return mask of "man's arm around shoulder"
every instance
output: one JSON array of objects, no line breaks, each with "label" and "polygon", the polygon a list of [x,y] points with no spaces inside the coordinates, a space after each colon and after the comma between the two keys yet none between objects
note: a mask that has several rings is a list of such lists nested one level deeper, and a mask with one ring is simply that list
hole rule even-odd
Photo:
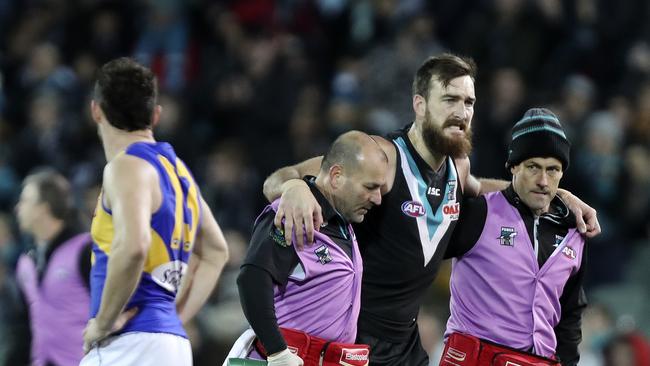
[{"label": "man's arm around shoulder", "polygon": [[508,187],[509,182],[495,179],[477,178],[471,174],[471,165],[469,157],[465,156],[466,157],[454,159],[459,175],[459,179],[463,188],[463,194],[467,197],[476,197],[482,194],[503,190]]}]

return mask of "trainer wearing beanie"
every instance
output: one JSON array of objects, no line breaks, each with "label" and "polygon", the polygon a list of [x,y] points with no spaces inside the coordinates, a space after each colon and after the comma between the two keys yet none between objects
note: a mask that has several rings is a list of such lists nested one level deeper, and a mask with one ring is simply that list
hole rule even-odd
[{"label": "trainer wearing beanie", "polygon": [[556,193],[564,171],[569,167],[570,144],[557,117],[548,109],[532,108],[513,126],[506,166],[512,174],[512,181],[509,187],[502,191],[464,200],[462,213],[446,254],[446,258],[453,258],[451,281],[450,316],[445,334],[446,342],[440,365],[502,365],[507,363],[522,365],[577,365],[579,360],[578,345],[581,340],[581,316],[587,302],[582,288],[586,254],[584,240],[575,227],[575,219]]},{"label": "trainer wearing beanie", "polygon": [[555,114],[549,110],[544,108],[532,108],[525,113],[522,119],[515,124],[512,130],[512,135],[508,150],[507,168],[514,166],[531,157],[553,157],[559,160],[562,164],[563,170],[567,170],[569,164],[570,144],[566,137],[559,120]]}]

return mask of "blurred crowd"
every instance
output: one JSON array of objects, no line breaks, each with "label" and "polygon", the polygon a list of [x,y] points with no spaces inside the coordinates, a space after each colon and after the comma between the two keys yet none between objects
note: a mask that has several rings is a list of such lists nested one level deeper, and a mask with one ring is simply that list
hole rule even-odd
[{"label": "blurred crowd", "polygon": [[[274,169],[323,153],[335,136],[354,128],[381,135],[412,122],[411,84],[414,71],[429,55],[449,51],[473,57],[478,65],[472,170],[475,176],[509,179],[504,164],[511,125],[531,106],[545,106],[558,114],[573,146],[570,166],[563,186],[597,209],[604,234],[589,242],[588,298],[593,305],[584,318],[583,365],[650,365],[650,351],[644,337],[650,333],[650,27],[650,3],[645,0],[468,0],[444,1],[406,0],[144,0],[122,1],[94,0],[0,0],[0,340],[0,366],[7,362],[7,349],[24,330],[13,315],[22,305],[12,276],[18,254],[34,243],[18,232],[13,211],[23,177],[38,166],[52,166],[71,180],[82,219],[88,228],[97,199],[105,160],[88,108],[96,68],[112,58],[128,55],[151,67],[159,77],[162,119],[156,130],[156,139],[171,142],[193,172],[227,236],[232,258],[217,290],[191,331],[196,365],[220,364],[233,339],[247,326],[239,305],[235,279],[247,246],[253,220],[264,205],[261,183]],[[419,321],[434,355],[447,315],[448,279],[442,274]]]}]

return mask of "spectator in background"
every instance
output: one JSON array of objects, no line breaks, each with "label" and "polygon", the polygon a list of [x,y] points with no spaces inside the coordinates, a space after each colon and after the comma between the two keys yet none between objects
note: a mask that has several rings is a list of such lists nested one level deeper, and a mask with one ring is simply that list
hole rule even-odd
[{"label": "spectator in background", "polygon": [[635,331],[631,331],[620,334],[611,339],[605,347],[603,351],[604,359],[604,366],[645,366],[650,365],[650,344],[646,338],[640,333]]},{"label": "spectator in background", "polygon": [[[487,176],[508,179],[509,175],[503,164],[501,157],[505,158],[505,153],[510,137],[509,133],[512,121],[516,120],[524,113],[527,94],[527,89],[521,74],[517,69],[505,67],[497,69],[492,75],[490,86],[490,99],[478,108],[484,111],[481,115],[481,122],[475,123],[476,133],[480,138],[475,139],[475,152],[472,157],[472,168],[477,176]],[[479,104],[483,103],[479,99]]]},{"label": "spectator in background", "polygon": [[650,75],[647,82],[639,88],[639,93],[637,94],[636,105],[637,109],[633,121],[632,126],[630,126],[629,136],[629,140],[634,143],[638,143],[646,146],[650,146]]},{"label": "spectator in background", "polygon": [[215,215],[216,219],[224,229],[233,229],[243,232],[249,232],[251,222],[255,217],[255,205],[258,201],[254,199],[258,196],[259,179],[254,170],[252,170],[247,160],[247,153],[245,145],[240,141],[234,139],[224,141],[214,148],[205,159],[204,186],[201,192],[210,207],[219,208]]},{"label": "spectator in background", "polygon": [[45,90],[49,90],[61,93],[71,92],[75,90],[77,86],[77,77],[70,67],[63,63],[61,52],[57,46],[52,43],[45,42],[37,45],[31,50],[28,61],[21,73],[20,78],[21,85],[27,93],[41,92]]},{"label": "spectator in background", "polygon": [[72,136],[65,131],[70,124],[64,123],[62,107],[62,99],[60,95],[51,90],[35,94],[29,104],[29,109],[27,118],[28,124],[12,142],[10,160],[19,175],[23,177],[38,166],[53,166],[60,171],[69,167],[70,158],[66,150],[73,147],[67,143]]},{"label": "spectator in background", "polygon": [[573,141],[574,146],[578,146],[582,144],[582,136],[579,132],[583,128],[590,113],[595,103],[596,95],[596,89],[592,80],[585,76],[581,75],[571,75],[566,78],[561,93],[561,98],[554,109],[558,111],[558,116],[562,119],[567,137]]},{"label": "spectator in background", "polygon": [[623,222],[625,222],[629,237],[636,240],[647,237],[646,225],[650,225],[650,151],[647,146],[639,145],[632,145],[626,149],[624,156],[625,172],[624,186],[627,192],[623,206],[626,208],[623,213]]},{"label": "spectator in background", "polygon": [[6,126],[0,119],[0,209],[9,210],[15,199],[15,197],[19,190],[19,181],[15,172],[14,167],[8,159],[10,152],[8,144],[9,142],[5,135]]},{"label": "spectator in background", "polygon": [[43,170],[26,177],[16,210],[20,229],[25,233],[34,237],[36,248],[21,256],[17,266],[17,279],[29,309],[32,338],[31,353],[31,362],[32,366],[53,365],[63,366],[78,364],[82,357],[82,334],[88,314],[89,304],[90,234],[80,232],[77,223],[70,184],[63,176],[51,170]]},{"label": "spectator in background", "polygon": [[324,119],[320,112],[322,104],[323,95],[316,85],[307,85],[301,89],[297,102],[290,119],[289,132],[292,156],[296,160],[302,160],[326,151],[330,140],[323,122]]},{"label": "spectator in background", "polygon": [[578,180],[578,184],[582,184],[588,179],[591,183],[582,190],[586,192],[584,198],[589,202],[593,202],[597,209],[605,210],[614,208],[616,204],[619,179],[623,165],[623,160],[621,156],[621,149],[624,137],[620,122],[614,114],[608,111],[600,111],[590,115],[584,127],[578,133],[583,136],[583,147],[575,154]]},{"label": "spectator in background", "polygon": [[161,64],[165,66],[161,79],[161,89],[171,92],[181,92],[186,85],[186,71],[188,40],[188,28],[185,13],[185,7],[182,1],[176,0],[153,1],[145,0],[146,7],[144,25],[144,29],[138,41],[135,51],[135,57],[147,66],[153,67],[158,55],[162,55]]},{"label": "spectator in background", "polygon": [[[444,51],[444,47],[437,38],[434,21],[431,16],[421,13],[404,24],[389,41],[372,48],[363,59],[363,63],[357,68],[361,69],[361,84],[357,94],[365,93],[368,115],[366,123],[366,131],[382,135],[398,129],[401,125],[401,118],[411,113],[409,102],[411,98],[409,90],[412,71],[418,68],[422,60],[431,55],[439,54]],[[394,4],[407,3],[403,1]]]},{"label": "spectator in background", "polygon": [[17,256],[18,246],[12,232],[10,215],[0,213],[0,340],[0,366],[29,365],[29,357],[30,337],[28,313],[13,274],[13,270]]}]

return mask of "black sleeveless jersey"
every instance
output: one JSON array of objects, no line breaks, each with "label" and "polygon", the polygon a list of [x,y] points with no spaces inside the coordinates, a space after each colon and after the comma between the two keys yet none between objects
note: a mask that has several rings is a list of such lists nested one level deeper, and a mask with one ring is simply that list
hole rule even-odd
[{"label": "black sleeveless jersey", "polygon": [[461,187],[453,159],[448,157],[438,171],[433,171],[418,154],[407,137],[408,127],[388,137],[397,149],[396,174],[392,190],[382,197],[382,204],[367,213],[363,222],[354,226],[364,263],[361,310],[359,320],[359,332],[394,342],[403,342],[412,333],[423,296],[435,277],[460,213]]}]

